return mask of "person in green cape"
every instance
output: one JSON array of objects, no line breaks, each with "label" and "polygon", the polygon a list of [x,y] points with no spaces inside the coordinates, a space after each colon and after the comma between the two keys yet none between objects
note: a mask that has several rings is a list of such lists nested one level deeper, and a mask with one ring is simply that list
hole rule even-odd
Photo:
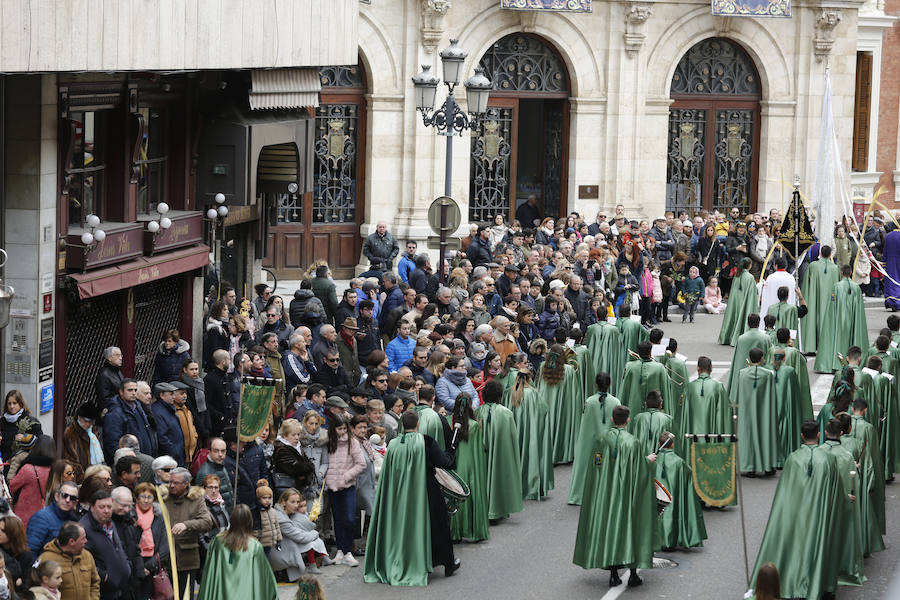
[{"label": "person in green cape", "polygon": [[579,428],[582,414],[583,396],[580,379],[574,367],[566,362],[566,348],[559,344],[552,344],[548,350],[546,359],[541,366],[540,377],[537,387],[539,396],[549,407],[548,427],[550,431],[553,452],[552,456],[554,463],[570,463],[574,458],[575,435]]},{"label": "person in green cape", "polygon": [[445,417],[434,410],[435,392],[433,385],[425,384],[419,390],[415,410],[419,416],[418,431],[433,438],[442,451],[449,447],[451,436],[451,429]]},{"label": "person in green cape", "polygon": [[882,329],[880,334],[876,338],[873,344],[869,349],[867,358],[874,356],[880,357],[882,364],[881,371],[886,373],[895,378],[900,374],[900,361],[895,355],[891,346],[890,332],[886,329]]},{"label": "person in green cape", "polygon": [[[775,346],[780,346],[784,353],[784,364],[793,368],[796,374],[798,384],[797,397],[803,420],[813,419],[813,411],[810,384],[806,357],[794,347],[790,335],[790,331],[786,328],[779,328],[776,333],[776,341]],[[799,428],[797,434],[799,437]],[[767,364],[771,361],[767,360]]]},{"label": "person in green cape", "polygon": [[[601,320],[587,328],[583,341],[588,351],[587,358],[583,366],[584,372],[583,376],[585,382],[594,382],[597,373],[602,372],[608,373],[612,382],[610,393],[616,393],[626,361],[626,357],[622,351],[623,345],[622,336],[618,328],[605,320]],[[605,312],[606,308],[605,302],[601,307]]]},{"label": "person in green cape", "polygon": [[886,325],[890,332],[891,341],[895,344],[900,345],[900,316],[896,315],[889,315],[886,320]]},{"label": "person in green cape", "polygon": [[612,410],[621,404],[618,399],[608,393],[611,386],[611,378],[609,374],[601,371],[595,377],[596,393],[586,399],[581,424],[576,441],[575,454],[572,470],[572,474],[568,498],[568,504],[581,505],[582,501],[584,486],[588,471],[593,465],[591,450],[596,439],[612,427]]},{"label": "person in green cape", "polygon": [[455,465],[454,447],[444,452],[432,437],[418,432],[420,417],[418,412],[406,410],[401,417],[403,432],[390,442],[383,462],[367,539],[363,580],[367,583],[384,583],[401,586],[425,586],[428,582],[428,576],[436,565],[444,565],[445,576],[451,576],[460,566],[460,560],[454,557],[447,507],[435,478],[435,468],[450,469]]},{"label": "person in green cape", "polygon": [[672,416],[663,411],[663,402],[662,397],[658,390],[651,390],[647,395],[645,401],[645,410],[630,420],[628,430],[644,448],[645,454],[655,453],[660,435],[664,432],[672,429],[673,421]]},{"label": "person in green cape", "polygon": [[777,426],[779,441],[779,450],[778,467],[783,464],[784,458],[801,445],[800,432],[800,427],[803,422],[802,406],[799,401],[799,385],[796,372],[791,366],[785,364],[785,350],[779,347],[774,349],[773,360],[773,367],[775,383]]},{"label": "person in green cape", "polygon": [[664,354],[658,358],[659,362],[665,366],[669,379],[669,402],[665,407],[667,412],[673,417],[673,430],[677,433],[673,448],[681,457],[685,457],[687,445],[683,434],[689,432],[685,427],[690,418],[689,412],[691,403],[688,398],[690,391],[686,362],[678,356],[678,341],[674,338],[669,338],[668,345]]},{"label": "person in green cape", "polygon": [[629,586],[642,585],[636,570],[651,568],[654,548],[658,534],[653,462],[658,458],[655,454],[644,455],[642,444],[625,430],[629,420],[629,408],[620,405],[612,408],[613,427],[597,437],[588,457],[592,465],[585,480],[582,506],[580,510],[573,559],[573,563],[587,569],[598,568],[610,570],[609,586],[614,587],[622,583],[618,573],[619,568],[630,568]]},{"label": "person in green cape", "polygon": [[472,405],[472,398],[469,394],[461,393],[456,397],[451,419],[453,426],[460,425],[457,431],[456,472],[469,487],[471,495],[459,507],[456,513],[451,516],[450,523],[451,537],[453,541],[469,540],[474,542],[489,539],[488,499],[487,488],[487,465],[481,424],[476,420]]},{"label": "person in green cape", "polygon": [[824,405],[817,415],[816,420],[819,426],[820,435],[820,439],[824,444],[825,436],[825,427],[834,415],[839,413],[848,411],[852,403],[855,389],[854,380],[854,372],[850,370],[844,370],[842,379],[835,378],[829,394],[828,402]]},{"label": "person in green cape", "polygon": [[508,408],[509,406],[509,397],[516,380],[518,369],[527,367],[528,363],[527,356],[519,352],[515,352],[508,355],[500,372],[493,378],[502,384],[504,391],[502,404]]},{"label": "person in green cape", "polygon": [[759,348],[751,348],[749,352],[749,365],[740,371],[735,385],[728,390],[731,403],[738,406],[738,440],[739,468],[741,472],[753,476],[757,473],[772,474],[778,464],[779,452],[779,444],[774,373],[761,366],[764,351]]},{"label": "person in green cape", "polygon": [[872,379],[870,396],[879,402],[881,413],[881,421],[877,424],[885,477],[886,482],[892,481],[900,465],[900,407],[898,401],[896,385],[891,377],[883,373],[881,357],[876,356],[869,357],[866,370]]},{"label": "person in green cape", "polygon": [[833,455],[820,447],[818,425],[814,420],[804,421],[801,431],[803,445],[788,456],[778,483],[753,574],[753,580],[764,563],[772,562],[779,570],[781,581],[781,597],[817,599],[821,597],[833,599],[836,588],[841,549],[835,545],[835,533],[843,524],[843,518],[835,518],[845,514],[849,500],[843,490],[837,463]]},{"label": "person in green cape", "polygon": [[553,466],[551,435],[547,425],[549,421],[549,406],[540,396],[537,389],[530,385],[531,374],[526,368],[517,372],[517,379],[510,396],[510,408],[513,412],[518,430],[518,437],[521,465],[523,499],[539,500],[547,495],[555,486]]},{"label": "person in green cape", "polygon": [[844,519],[845,526],[839,530],[835,529],[835,534],[840,536],[841,542],[835,539],[831,542],[838,546],[840,558],[838,567],[839,573],[839,584],[859,586],[866,580],[863,571],[863,546],[860,513],[857,501],[857,469],[854,456],[841,442],[843,430],[841,418],[850,419],[848,413],[842,413],[826,424],[826,436],[822,448],[835,456],[844,492],[850,499],[850,503],[846,508]]},{"label": "person in green cape", "polygon": [[858,440],[861,449],[856,458],[859,468],[859,494],[864,548],[865,556],[885,549],[882,536],[885,532],[885,482],[878,438],[876,428],[866,420],[867,402],[864,398],[856,398],[853,403],[852,425],[850,431],[845,435]]},{"label": "person in green cape", "polygon": [[659,445],[658,457],[655,464],[656,470],[656,479],[672,494],[672,503],[658,518],[659,538],[656,548],[668,551],[677,547],[688,548],[702,546],[702,541],[708,538],[699,498],[694,490],[690,466],[679,456],[673,450],[675,435],[667,431],[662,433],[658,441]]},{"label": "person in green cape", "polygon": [[788,303],[788,299],[790,291],[787,286],[780,286],[777,291],[778,302],[769,306],[767,310],[767,315],[775,316],[775,329],[786,328],[797,332],[799,319],[805,318],[808,312],[808,308],[805,300],[799,287],[796,289],[797,299],[800,304],[796,306]]},{"label": "person in green cape", "polygon": [[829,324],[826,320],[826,315],[834,286],[840,279],[839,270],[831,258],[832,250],[831,246],[823,245],[820,249],[819,258],[815,261],[810,263],[803,276],[801,287],[803,295],[807,300],[807,307],[810,315],[800,322],[800,348],[804,354],[816,353],[823,335],[827,335],[829,330]]},{"label": "person in green cape", "polygon": [[765,333],[759,330],[760,317],[757,313],[753,313],[747,316],[748,330],[739,336],[736,342],[726,388],[731,394],[731,389],[736,383],[740,372],[746,365],[750,350],[754,348],[760,349],[765,357],[771,347],[771,340]]},{"label": "person in green cape", "polygon": [[773,345],[776,344],[777,338],[777,332],[775,326],[777,320],[776,315],[768,314],[763,317],[763,330],[765,334],[769,337]]},{"label": "person in green cape", "polygon": [[649,336],[647,329],[638,321],[631,319],[631,307],[625,303],[618,307],[618,317],[616,326],[621,335],[623,344],[620,352],[626,365],[629,361],[634,359],[630,352],[636,352],[640,342],[647,340]]},{"label": "person in green cape", "polygon": [[484,446],[487,462],[486,480],[488,495],[488,517],[492,520],[508,517],[512,513],[519,512],[524,509],[522,489],[521,463],[519,452],[518,431],[513,413],[501,404],[503,389],[499,382],[491,380],[482,389],[483,404],[476,410],[476,418],[482,426]]},{"label": "person in green cape", "polygon": [[639,359],[628,362],[625,367],[622,384],[623,393],[620,398],[623,404],[629,407],[631,413],[635,415],[641,412],[648,392],[652,390],[659,390],[665,403],[670,397],[668,374],[665,367],[651,357],[652,347],[650,341],[643,341],[638,344],[637,354]]},{"label": "person in green cape", "polygon": [[253,530],[253,518],[250,508],[243,504],[237,504],[231,514],[228,529],[214,537],[207,550],[201,581],[198,600],[244,600],[250,598],[264,600],[277,600],[279,596],[276,580],[261,543],[252,536]]},{"label": "person in green cape", "polygon": [[723,384],[716,380],[711,378],[712,362],[709,357],[700,356],[697,363],[697,377],[689,383],[689,398],[690,402],[689,417],[684,433],[706,434],[712,433],[733,434],[732,412],[729,399]]},{"label": "person in green cape", "polygon": [[824,318],[823,327],[819,334],[814,370],[818,373],[832,373],[840,369],[841,365],[838,354],[845,354],[850,346],[866,347],[868,337],[863,298],[860,286],[851,280],[852,268],[849,264],[841,268],[841,280],[834,285]]},{"label": "person in green cape", "polygon": [[724,317],[718,340],[719,344],[735,346],[739,336],[746,331],[747,315],[758,312],[759,302],[757,284],[749,269],[752,261],[748,256],[741,260],[739,269],[740,273],[733,279]]}]

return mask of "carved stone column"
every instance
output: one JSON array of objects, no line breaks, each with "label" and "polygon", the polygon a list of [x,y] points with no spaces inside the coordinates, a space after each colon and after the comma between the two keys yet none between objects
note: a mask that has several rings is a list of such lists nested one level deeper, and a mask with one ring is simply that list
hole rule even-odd
[{"label": "carved stone column", "polygon": [[444,24],[444,17],[451,6],[450,0],[422,0],[422,12],[423,16],[422,35],[422,43],[427,53],[430,54],[434,52],[445,31]]},{"label": "carved stone column", "polygon": [[840,8],[823,8],[816,14],[815,33],[813,41],[815,57],[818,62],[825,60],[830,54],[835,40],[834,31],[837,26],[842,20],[842,13]]},{"label": "carved stone column", "polygon": [[652,8],[650,4],[639,2],[630,2],[626,5],[625,12],[625,28],[624,39],[626,52],[630,57],[634,57],[640,50],[646,38],[646,30],[645,23],[652,13]]}]

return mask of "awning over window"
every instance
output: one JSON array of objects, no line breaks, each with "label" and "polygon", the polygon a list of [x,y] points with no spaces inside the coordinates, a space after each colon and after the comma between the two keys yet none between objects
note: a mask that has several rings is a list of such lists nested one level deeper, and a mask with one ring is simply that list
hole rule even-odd
[{"label": "awning over window", "polygon": [[85,299],[102,295],[204,267],[209,263],[209,247],[203,244],[160,255],[149,257],[144,256],[118,265],[85,273],[73,273],[68,276],[76,281],[80,298]]},{"label": "awning over window", "polygon": [[321,90],[321,83],[317,68],[285,68],[280,69],[255,70],[251,71],[251,89],[249,93],[249,102],[251,110],[300,108],[305,107],[317,107],[319,103],[319,94]]}]

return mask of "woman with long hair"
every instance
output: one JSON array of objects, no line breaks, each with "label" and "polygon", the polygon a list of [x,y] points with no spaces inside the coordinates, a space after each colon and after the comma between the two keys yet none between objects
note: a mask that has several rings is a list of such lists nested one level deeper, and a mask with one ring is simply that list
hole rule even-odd
[{"label": "woman with long hair", "polygon": [[722,247],[721,243],[716,235],[714,224],[705,224],[703,228],[697,244],[697,263],[704,281],[709,281],[709,277],[717,273],[720,264],[723,257]]},{"label": "woman with long hair", "polygon": [[545,360],[541,366],[537,388],[540,396],[548,405],[550,410],[548,424],[551,433],[554,463],[569,463],[574,459],[575,434],[580,426],[583,400],[579,378],[574,366],[567,363],[568,352],[561,344],[552,344],[549,348]]},{"label": "woman with long hair", "polygon": [[351,566],[358,566],[358,562],[352,555],[356,513],[356,479],[367,466],[360,443],[350,434],[347,420],[341,417],[335,417],[329,426],[327,447],[329,467],[325,479],[334,522],[335,539],[338,550],[333,561]]},{"label": "woman with long hair", "polygon": [[539,500],[547,495],[555,486],[553,467],[551,430],[548,426],[549,420],[549,408],[547,403],[540,397],[536,388],[531,385],[531,374],[527,367],[528,363],[527,358],[524,354],[517,354],[519,361],[516,368],[511,371],[514,375],[514,382],[509,394],[509,407],[512,411],[517,424],[521,464],[522,492],[525,499]]},{"label": "woman with long hair", "polygon": [[12,577],[12,582],[17,589],[27,586],[34,558],[27,542],[25,527],[20,519],[13,514],[0,518],[0,554],[5,560],[6,569]]},{"label": "woman with long hair", "polygon": [[23,464],[9,483],[9,489],[15,500],[14,509],[26,528],[30,517],[44,506],[44,500],[51,468],[56,458],[55,445],[51,436],[39,435]]},{"label": "woman with long hair", "polygon": [[461,317],[458,322],[454,333],[454,337],[461,340],[465,343],[467,348],[470,343],[474,340],[474,331],[477,325],[475,319],[471,317]]},{"label": "woman with long hair", "polygon": [[754,600],[781,600],[781,594],[780,577],[777,567],[771,562],[767,562],[762,565],[757,573],[754,591]]},{"label": "woman with long hair", "polygon": [[62,459],[58,459],[53,462],[48,479],[45,495],[44,506],[49,506],[53,499],[55,491],[61,483],[69,481],[76,482],[77,476],[76,468],[69,461]]},{"label": "woman with long hair", "polygon": [[429,372],[433,375],[435,382],[439,379],[443,373],[446,360],[446,356],[444,352],[440,350],[434,350],[429,356],[425,368]]},{"label": "woman with long hair", "polygon": [[481,391],[486,384],[497,376],[501,372],[503,364],[500,356],[495,350],[488,351],[483,363],[482,371],[472,378],[472,382],[481,397]]},{"label": "woman with long hair", "polygon": [[238,504],[232,512],[228,529],[217,535],[211,542],[204,566],[198,600],[243,600],[247,598],[266,600],[278,600],[278,590],[273,571],[266,558],[262,545],[252,537],[253,524],[251,510],[245,504]]},{"label": "woman with long hair", "polygon": [[0,419],[0,434],[2,438],[0,442],[0,452],[4,460],[9,460],[15,454],[13,446],[22,441],[24,434],[38,435],[42,433],[41,425],[31,414],[20,391],[13,389],[6,393],[2,410],[2,419]]}]

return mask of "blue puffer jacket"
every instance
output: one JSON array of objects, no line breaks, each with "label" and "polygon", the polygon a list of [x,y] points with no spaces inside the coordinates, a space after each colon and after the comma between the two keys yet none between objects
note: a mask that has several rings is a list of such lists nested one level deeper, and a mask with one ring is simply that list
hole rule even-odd
[{"label": "blue puffer jacket", "polygon": [[26,533],[28,546],[34,556],[39,556],[45,544],[53,540],[58,534],[61,527],[65,522],[77,520],[77,516],[72,512],[66,512],[61,510],[54,500],[50,505],[33,514],[29,520]]},{"label": "blue puffer jacket", "polygon": [[409,360],[412,358],[413,350],[416,345],[416,341],[412,336],[408,336],[404,341],[399,335],[389,342],[385,350],[389,363],[389,372],[395,372]]},{"label": "blue puffer jacket", "polygon": [[160,342],[154,370],[154,373],[151,386],[161,382],[166,382],[179,381],[184,361],[191,358],[189,343],[184,340],[179,340],[173,349],[169,350],[165,348],[164,342]]}]

